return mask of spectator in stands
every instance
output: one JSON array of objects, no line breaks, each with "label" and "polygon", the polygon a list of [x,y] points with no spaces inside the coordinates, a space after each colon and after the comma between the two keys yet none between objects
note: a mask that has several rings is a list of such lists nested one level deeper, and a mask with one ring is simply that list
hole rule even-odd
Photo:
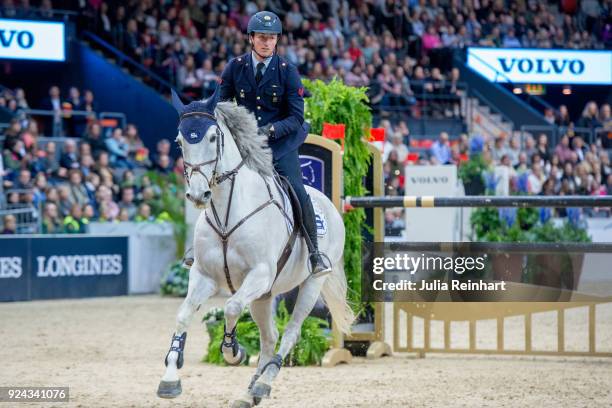
[{"label": "spectator in stands", "polygon": [[45,192],[48,186],[47,184],[47,180],[46,176],[44,172],[40,172],[36,174],[34,180],[34,184],[33,188],[34,200],[35,205],[38,206],[46,201],[46,194]]},{"label": "spectator in stands", "polygon": [[584,144],[583,140],[580,136],[576,136],[572,139],[572,143],[573,151],[576,153],[578,162],[582,162],[585,158],[585,155],[587,151],[587,147]]},{"label": "spectator in stands", "polygon": [[598,120],[598,109],[597,104],[593,101],[589,101],[585,106],[584,110],[583,110],[581,118],[578,120],[577,125],[579,127],[593,129],[602,126]]},{"label": "spectator in stands", "polygon": [[[67,124],[68,136],[78,137],[82,136],[85,129],[86,123],[86,118],[82,116],[66,115],[67,118],[66,123]],[[69,107],[71,111],[82,111],[82,101],[79,89],[76,87],[71,87],[69,90],[69,97],[65,103],[67,103],[67,107]]]},{"label": "spectator in stands", "polygon": [[122,129],[118,127],[113,130],[112,136],[105,141],[107,150],[110,154],[110,164],[116,168],[127,168],[131,169],[134,167],[129,158],[129,146],[124,137]]},{"label": "spectator in stands", "polygon": [[134,219],[137,222],[150,222],[154,221],[154,217],[151,214],[151,208],[149,204],[145,203],[141,203],[139,207],[138,208],[138,213]]},{"label": "spectator in stands", "polygon": [[77,148],[75,140],[66,140],[64,143],[64,151],[60,158],[59,165],[64,168],[68,170],[73,169],[79,169],[79,160],[77,154]]},{"label": "spectator in stands", "polygon": [[80,205],[75,203],[71,208],[70,213],[63,220],[64,233],[86,233],[86,225],[83,221],[83,211]]},{"label": "spectator in stands", "polygon": [[52,136],[61,136],[63,127],[62,118],[62,102],[60,94],[60,90],[58,86],[54,85],[49,90],[49,97],[44,100],[40,108],[44,110],[52,111],[53,115],[48,118],[45,123],[45,134]]},{"label": "spectator in stands", "polygon": [[125,135],[126,141],[128,145],[129,160],[137,166],[150,167],[151,163],[149,157],[149,151],[144,145],[139,135],[137,127],[133,124],[129,124],[126,126]]},{"label": "spectator in stands", "polygon": [[569,138],[567,134],[564,134],[561,139],[559,143],[555,149],[555,153],[559,158],[561,162],[565,162],[571,159],[571,152],[572,151],[569,145],[570,143]]},{"label": "spectator in stands", "polygon": [[504,136],[500,135],[495,138],[494,145],[491,150],[492,159],[499,162],[504,155],[510,155],[510,151],[507,146],[505,140]]},{"label": "spectator in stands", "polygon": [[108,220],[114,220],[118,216],[119,212],[119,206],[113,201],[112,196],[112,190],[108,186],[104,185],[100,185],[97,192],[96,197],[96,201],[98,206],[101,219]]},{"label": "spectator in stands", "polygon": [[559,108],[559,112],[557,118],[556,116],[555,124],[559,126],[569,126],[571,122],[571,121],[568,109],[566,105],[560,105]]},{"label": "spectator in stands", "polygon": [[557,119],[552,108],[546,108],[544,111],[544,120],[548,122],[549,124],[553,125]]},{"label": "spectator in stands", "polygon": [[81,209],[84,204],[89,203],[90,199],[87,189],[83,183],[81,170],[77,169],[74,169],[69,172],[69,202],[73,204],[77,204]]},{"label": "spectator in stands", "polygon": [[531,171],[529,172],[528,181],[528,193],[536,195],[540,194],[541,190],[542,190],[542,186],[545,180],[540,163],[538,162],[533,162]]},{"label": "spectator in stands", "polygon": [[157,151],[154,157],[155,164],[156,166],[159,161],[160,156],[167,156],[170,161],[170,166],[172,166],[172,160],[171,162],[170,155],[171,145],[169,140],[164,138],[164,139],[159,140],[156,146]]},{"label": "spectator in stands", "polygon": [[33,185],[31,177],[31,172],[27,169],[23,169],[19,171],[19,173],[18,177],[13,187],[16,189],[24,189],[22,190],[30,189],[34,186]]},{"label": "spectator in stands", "polygon": [[67,216],[73,203],[71,199],[71,192],[69,184],[61,184],[57,186],[58,196],[58,202],[57,209],[61,217]]},{"label": "spectator in stands", "polygon": [[178,85],[181,90],[192,97],[197,98],[201,96],[201,88],[203,84],[199,79],[196,73],[195,62],[192,54],[188,54],[185,58],[184,63],[179,67],[178,74]]},{"label": "spectator in stands", "polygon": [[14,214],[8,214],[4,216],[3,224],[3,228],[1,233],[2,235],[15,234],[17,233],[17,220]]},{"label": "spectator in stands", "polygon": [[538,136],[538,143],[536,149],[536,151],[544,162],[550,162],[551,157],[548,145],[548,138],[546,134],[543,133]]},{"label": "spectator in stands", "polygon": [[390,148],[390,151],[395,151],[397,155],[397,162],[402,165],[406,160],[408,153],[409,153],[408,148],[403,142],[402,135],[395,133],[391,137],[391,143],[385,143],[385,151]]},{"label": "spectator in stands", "polygon": [[448,164],[451,158],[451,154],[449,144],[449,135],[445,132],[441,132],[437,141],[432,144],[430,151],[432,157],[434,157],[439,164]]},{"label": "spectator in stands", "polygon": [[121,199],[119,203],[120,210],[126,210],[129,220],[133,220],[138,212],[138,208],[134,202],[135,196],[133,187],[124,187],[121,191]]},{"label": "spectator in stands", "polygon": [[44,207],[44,211],[42,223],[42,233],[49,234],[54,234],[63,232],[63,226],[62,222],[58,213],[57,206],[51,202],[47,202]]},{"label": "spectator in stands", "polygon": [[526,153],[528,158],[530,159],[533,154],[536,153],[536,144],[534,139],[532,135],[528,134],[525,138],[524,144],[524,150]]}]

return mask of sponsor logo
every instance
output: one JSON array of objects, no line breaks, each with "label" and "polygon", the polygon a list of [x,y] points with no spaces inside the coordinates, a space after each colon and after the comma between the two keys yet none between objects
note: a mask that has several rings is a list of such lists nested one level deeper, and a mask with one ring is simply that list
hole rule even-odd
[{"label": "sponsor logo", "polygon": [[535,59],[523,58],[513,58],[509,59],[505,58],[497,58],[504,73],[509,73],[518,71],[524,74],[532,73],[543,74],[563,74],[570,73],[576,75],[582,74],[585,70],[585,64],[582,60],[576,59],[569,60],[567,59],[543,59],[539,58]]},{"label": "sponsor logo", "polygon": [[417,177],[410,177],[410,180],[412,184],[445,184],[449,183],[449,178],[446,176],[437,177],[435,176],[421,176]]},{"label": "sponsor logo", "polygon": [[123,271],[122,256],[117,254],[105,254],[103,255],[78,255],[58,256],[54,255],[49,257],[41,256],[36,257],[37,267],[36,271],[37,277],[59,277],[78,276],[111,275],[120,275]]},{"label": "sponsor logo", "polygon": [[0,45],[5,48],[11,47],[14,44],[19,47],[23,49],[27,49],[31,48],[34,44],[34,34],[29,31],[5,30],[0,30]]},{"label": "sponsor logo", "polygon": [[22,274],[22,261],[21,257],[0,257],[0,279],[5,278],[20,278]]}]

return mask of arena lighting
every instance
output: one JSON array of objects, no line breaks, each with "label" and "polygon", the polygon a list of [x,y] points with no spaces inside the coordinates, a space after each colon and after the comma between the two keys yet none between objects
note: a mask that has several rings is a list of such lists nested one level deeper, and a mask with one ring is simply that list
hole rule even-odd
[{"label": "arena lighting", "polygon": [[522,88],[518,87],[516,87],[513,89],[513,93],[519,95],[520,93],[521,95],[523,91]]},{"label": "arena lighting", "polygon": [[570,95],[572,94],[572,90],[571,86],[567,85],[563,87],[562,92],[563,95]]}]

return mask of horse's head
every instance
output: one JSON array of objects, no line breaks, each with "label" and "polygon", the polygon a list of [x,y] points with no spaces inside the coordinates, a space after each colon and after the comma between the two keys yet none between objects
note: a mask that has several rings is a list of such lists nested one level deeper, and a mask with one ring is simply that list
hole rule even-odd
[{"label": "horse's head", "polygon": [[185,106],[176,93],[172,90],[172,102],[179,115],[178,135],[176,141],[180,146],[184,161],[184,173],[187,185],[186,197],[199,208],[205,208],[209,205],[212,195],[211,189],[219,182],[219,167],[225,144],[225,137],[218,123],[214,113],[217,102],[217,93],[205,101],[195,101]]}]

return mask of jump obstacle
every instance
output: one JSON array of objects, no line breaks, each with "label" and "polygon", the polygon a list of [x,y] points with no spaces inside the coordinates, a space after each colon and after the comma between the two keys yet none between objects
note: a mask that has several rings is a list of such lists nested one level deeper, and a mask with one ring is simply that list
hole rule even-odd
[{"label": "jump obstacle", "polygon": [[[609,299],[594,298],[577,302],[488,302],[468,303],[446,302],[397,302],[393,304],[392,328],[393,350],[397,352],[415,352],[421,358],[427,353],[456,353],[612,357],[612,343],[606,351],[597,348],[597,309],[611,304]],[[373,157],[370,171],[373,184],[369,190],[375,195],[364,197],[344,197],[345,207],[373,209],[374,240],[381,243],[384,239],[384,229],[383,208],[404,207],[408,208],[475,207],[612,207],[612,196],[510,196],[506,197],[490,196],[448,197],[420,196],[381,196],[383,191],[382,162],[379,151],[373,146],[367,145]],[[323,359],[323,366],[332,366],[342,362],[349,363],[352,357],[349,351],[344,348],[344,342],[356,341],[369,343],[367,358],[377,358],[391,354],[392,348],[386,343],[385,304],[381,302],[373,302],[374,314],[373,331],[355,332],[344,338],[334,329],[333,347]],[[566,346],[566,315],[578,313],[587,317],[586,329],[579,334],[586,336],[586,349],[573,351]],[[556,348],[539,348],[534,345],[539,323],[543,315],[550,320],[551,313],[556,325]],[[488,325],[495,332],[495,338],[489,342],[478,337],[479,327]],[[509,345],[506,335],[512,329],[517,329],[522,333],[520,345]],[[309,140],[330,148],[336,154],[341,154],[338,144],[319,142],[322,138],[310,136]],[[451,333],[465,331],[465,344],[453,344]],[[339,203],[337,195],[332,201]]]}]

